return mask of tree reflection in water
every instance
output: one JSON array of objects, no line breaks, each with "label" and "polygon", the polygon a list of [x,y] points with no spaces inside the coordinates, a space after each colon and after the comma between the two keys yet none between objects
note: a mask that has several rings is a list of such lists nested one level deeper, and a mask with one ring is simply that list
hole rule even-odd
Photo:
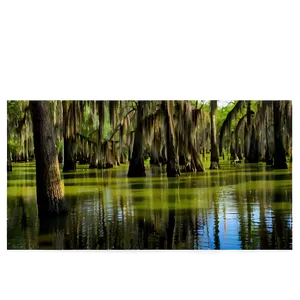
[{"label": "tree reflection in water", "polygon": [[35,187],[30,182],[35,179],[27,176],[26,169],[30,175],[31,169],[20,168],[20,173],[15,172],[8,179],[8,200],[7,245],[9,249],[292,249],[292,201],[291,170],[275,171],[262,166],[247,166],[238,168],[228,167],[224,170],[184,175],[178,178],[166,178],[159,168],[155,170],[155,177],[135,178],[126,178],[126,169],[111,170],[103,172],[99,170],[89,170],[65,175],[64,179],[66,198],[70,212],[65,218],[38,218],[34,192]]}]

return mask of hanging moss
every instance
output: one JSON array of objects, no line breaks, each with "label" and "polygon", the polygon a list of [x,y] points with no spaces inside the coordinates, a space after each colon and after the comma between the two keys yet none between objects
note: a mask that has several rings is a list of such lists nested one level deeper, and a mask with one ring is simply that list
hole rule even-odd
[{"label": "hanging moss", "polygon": [[241,112],[245,106],[246,102],[244,101],[237,101],[237,102],[233,108],[228,114],[225,120],[222,125],[220,130],[219,141],[219,154],[222,155],[223,151],[224,143],[224,139],[225,135],[230,133],[231,131],[231,125],[233,120],[236,119],[237,115],[237,114]]}]

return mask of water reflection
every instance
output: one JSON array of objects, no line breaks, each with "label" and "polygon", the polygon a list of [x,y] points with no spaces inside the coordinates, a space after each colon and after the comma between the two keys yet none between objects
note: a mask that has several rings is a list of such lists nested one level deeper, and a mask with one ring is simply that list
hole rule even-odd
[{"label": "water reflection", "polygon": [[109,170],[89,170],[86,166],[82,166],[75,172],[63,174],[65,193],[69,208],[69,215],[63,218],[39,219],[35,200],[34,171],[34,164],[24,164],[15,169],[8,177],[8,200],[7,245],[8,249],[292,249],[292,179],[291,170],[275,171],[260,165],[250,166],[223,166],[222,171],[209,171],[199,174],[184,174],[180,177],[167,179],[160,168],[147,168],[148,174],[156,174],[146,178],[136,179],[126,178],[126,167]]}]

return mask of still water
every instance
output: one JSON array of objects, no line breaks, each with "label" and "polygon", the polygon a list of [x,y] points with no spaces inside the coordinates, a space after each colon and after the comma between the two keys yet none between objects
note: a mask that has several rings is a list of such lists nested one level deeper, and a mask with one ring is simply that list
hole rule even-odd
[{"label": "still water", "polygon": [[147,178],[126,178],[128,165],[108,170],[89,170],[87,165],[79,165],[77,171],[62,174],[66,199],[69,209],[68,216],[59,218],[39,220],[37,212],[35,178],[35,163],[13,164],[13,172],[7,175],[7,249],[14,249],[292,249],[292,169],[286,170],[274,170],[261,164],[249,165],[239,164],[235,166],[228,164],[221,165],[221,170],[208,170],[202,173],[184,173],[178,178],[167,178],[162,168],[149,166],[146,170]]}]

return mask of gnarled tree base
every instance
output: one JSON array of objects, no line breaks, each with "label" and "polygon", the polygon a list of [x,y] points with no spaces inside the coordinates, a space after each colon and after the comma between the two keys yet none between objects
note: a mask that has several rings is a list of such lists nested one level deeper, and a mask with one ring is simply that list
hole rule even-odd
[{"label": "gnarled tree base", "polygon": [[167,177],[176,177],[180,176],[180,172],[178,164],[175,162],[168,162],[167,165]]},{"label": "gnarled tree base", "polygon": [[259,163],[259,158],[248,158],[246,161],[246,162],[251,164],[252,163]]},{"label": "gnarled tree base", "polygon": [[274,160],[274,168],[277,169],[288,169],[288,165],[286,161],[278,161]]},{"label": "gnarled tree base", "polygon": [[161,165],[166,165],[167,161],[168,160],[164,157],[160,156],[159,159],[159,163],[163,164]]},{"label": "gnarled tree base", "polygon": [[109,162],[107,162],[105,166],[106,169],[113,168],[114,164],[113,166],[113,163]]},{"label": "gnarled tree base", "polygon": [[121,152],[120,159],[120,164],[126,164],[126,156],[122,153]]},{"label": "gnarled tree base", "polygon": [[216,161],[212,161],[209,169],[219,169],[219,163]]},{"label": "gnarled tree base", "polygon": [[70,171],[75,171],[76,169],[76,161],[65,161],[64,164],[63,168],[63,172]]},{"label": "gnarled tree base", "polygon": [[197,172],[201,172],[205,170],[205,169],[201,160],[200,159],[200,158],[197,152],[193,146],[191,150],[192,165],[192,169],[196,170]]},{"label": "gnarled tree base", "polygon": [[126,176],[131,177],[146,177],[145,169],[144,165],[133,165],[131,163],[129,168],[128,175]]},{"label": "gnarled tree base", "polygon": [[155,165],[160,166],[159,158],[154,156],[150,156],[150,163],[151,165]]}]

